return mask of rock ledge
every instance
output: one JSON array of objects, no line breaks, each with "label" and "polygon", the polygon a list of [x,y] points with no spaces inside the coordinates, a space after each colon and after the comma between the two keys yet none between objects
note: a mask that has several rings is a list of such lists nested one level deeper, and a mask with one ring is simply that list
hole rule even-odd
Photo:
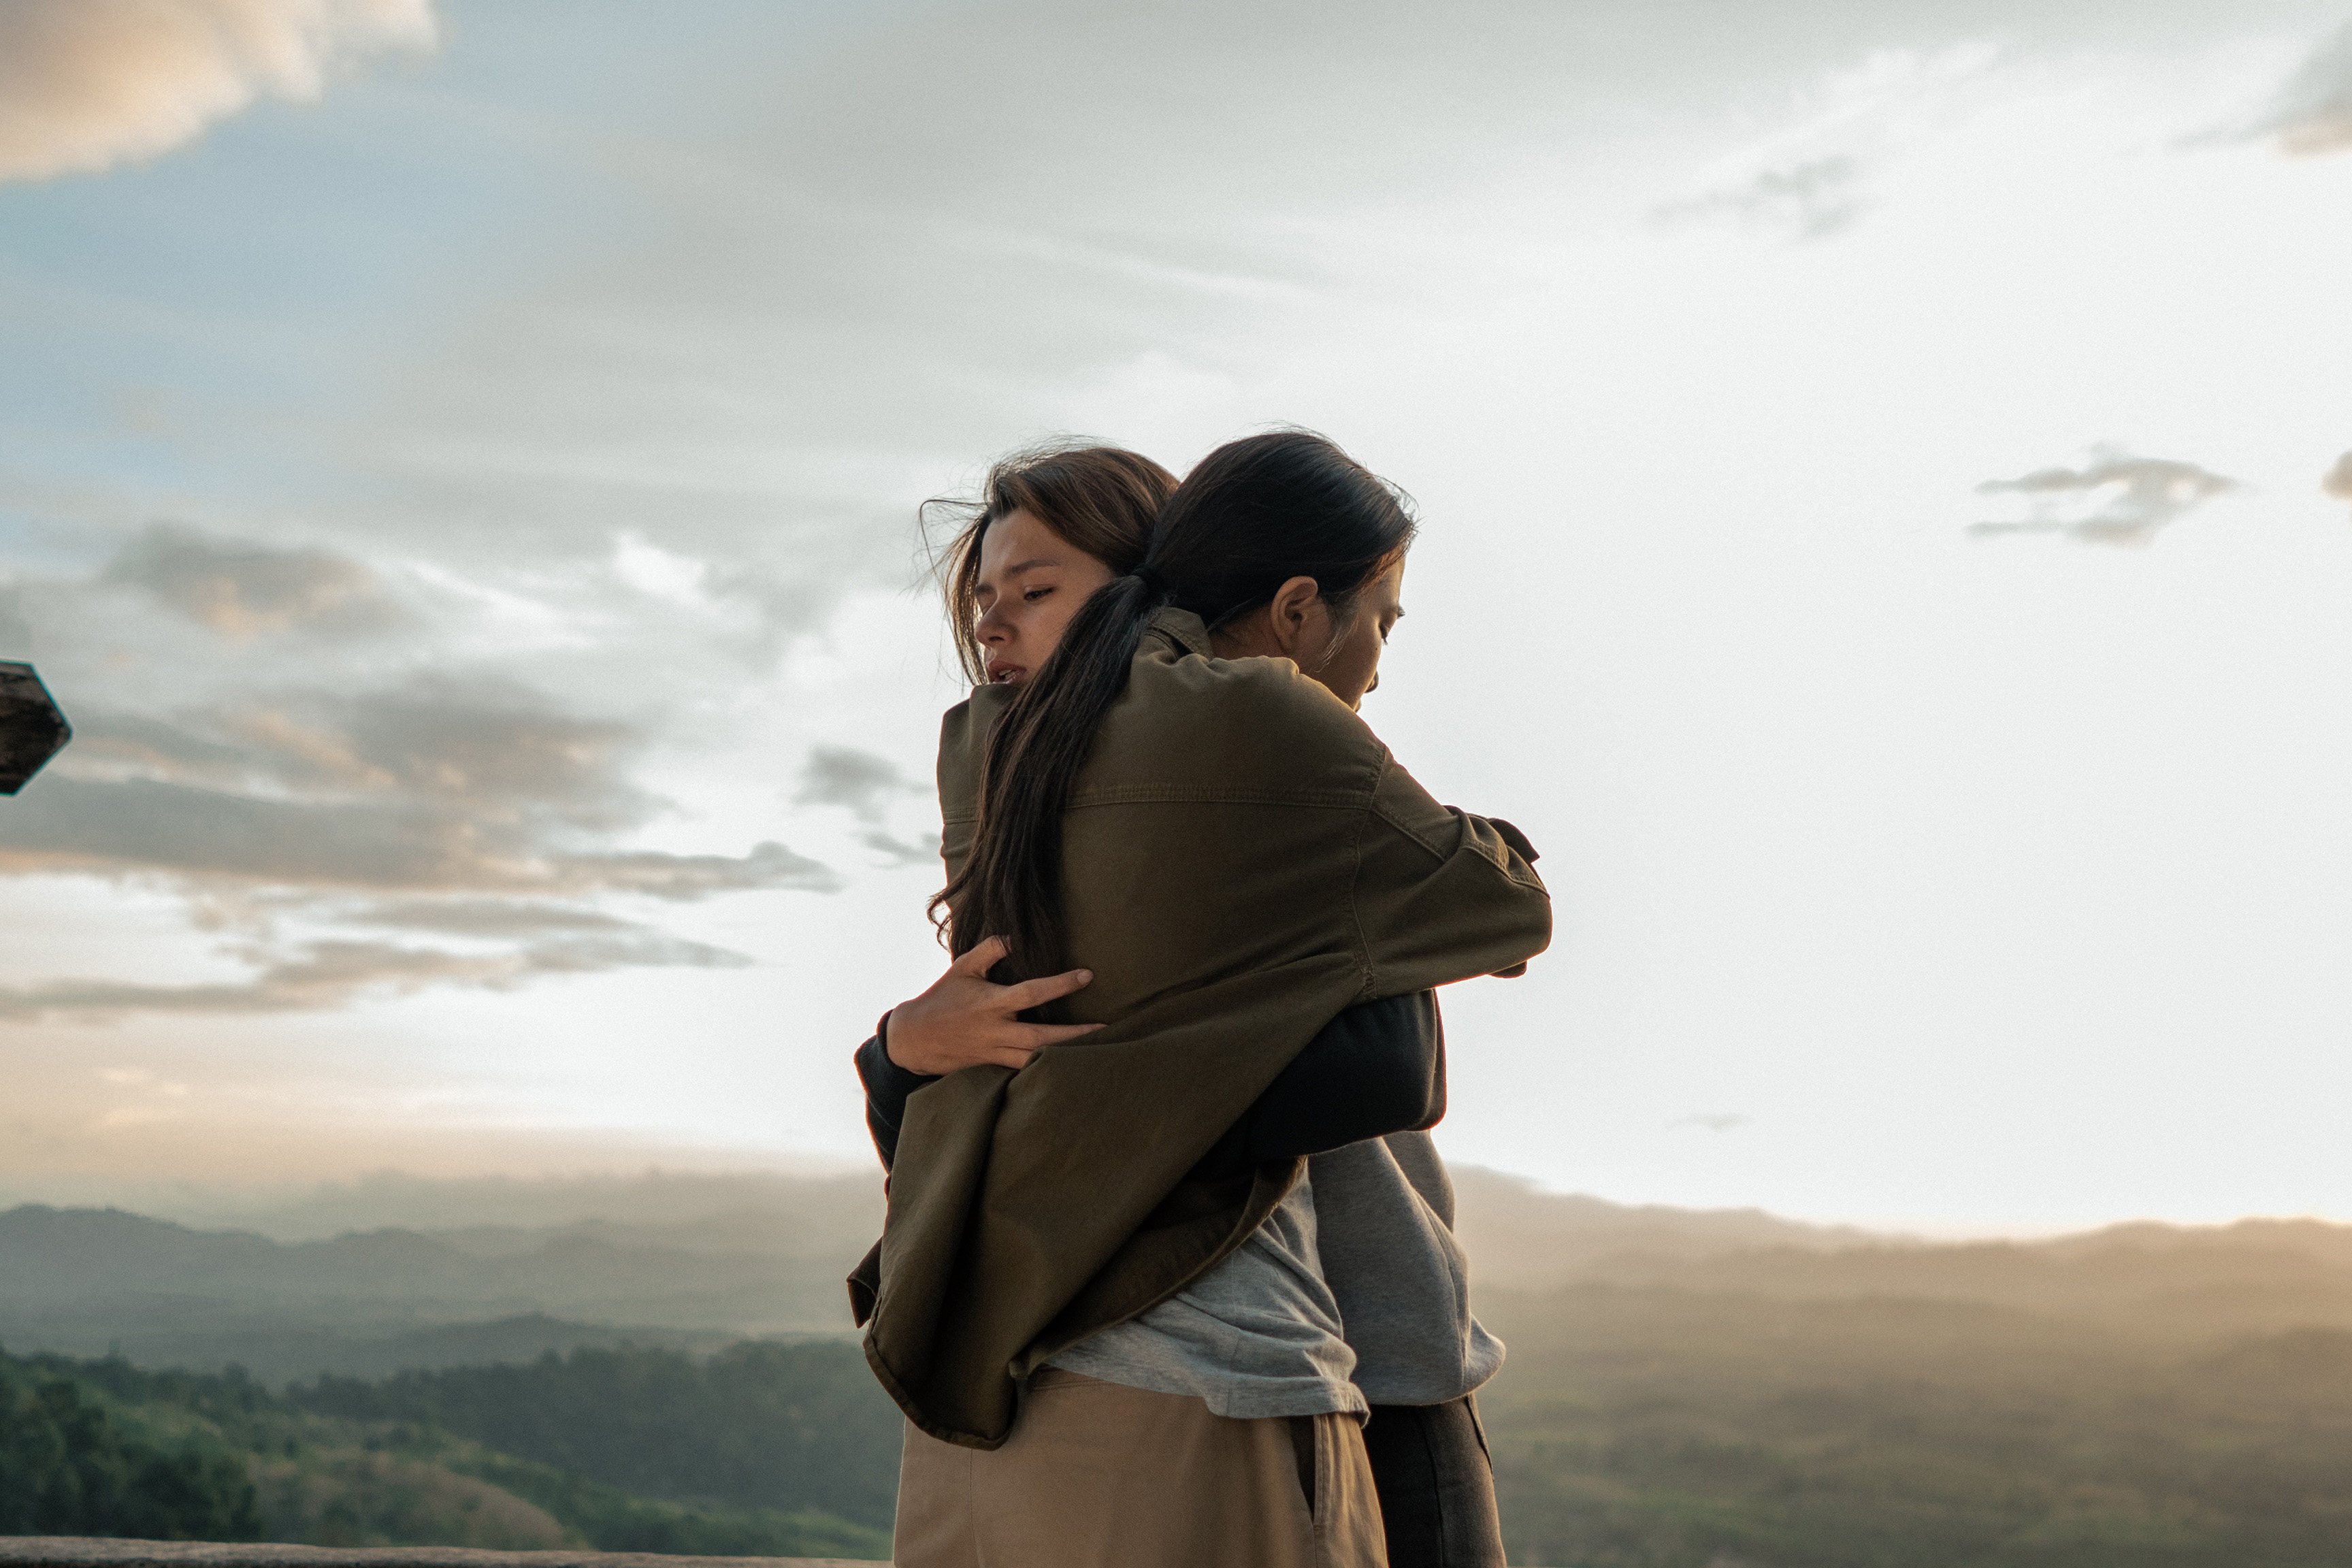
[{"label": "rock ledge", "polygon": [[876,1568],[872,1563],[850,1560],[761,1557],[725,1558],[569,1551],[506,1552],[449,1547],[339,1548],[282,1543],[230,1543],[65,1537],[0,1537],[0,1568]]}]

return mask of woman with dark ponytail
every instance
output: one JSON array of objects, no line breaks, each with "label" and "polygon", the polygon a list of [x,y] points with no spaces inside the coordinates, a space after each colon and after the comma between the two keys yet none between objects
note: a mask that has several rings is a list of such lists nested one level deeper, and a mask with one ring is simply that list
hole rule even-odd
[{"label": "woman with dark ponytail", "polygon": [[1412,520],[1395,493],[1321,438],[1289,433],[1232,444],[1202,462],[1164,509],[1143,561],[1097,588],[1025,683],[984,687],[947,717],[940,752],[950,943],[1028,984],[1066,982],[1045,1026],[1070,1033],[1017,1073],[986,1065],[950,1073],[904,1100],[886,1237],[853,1281],[873,1367],[909,1415],[898,1557],[908,1568],[948,1563],[1370,1563],[1384,1561],[1347,1348],[1318,1256],[1312,1189],[1295,1145],[1235,1138],[1315,1041],[1367,1003],[1414,1005],[1433,984],[1517,968],[1549,939],[1549,902],[1515,833],[1434,805],[1355,716],[1393,621]]}]

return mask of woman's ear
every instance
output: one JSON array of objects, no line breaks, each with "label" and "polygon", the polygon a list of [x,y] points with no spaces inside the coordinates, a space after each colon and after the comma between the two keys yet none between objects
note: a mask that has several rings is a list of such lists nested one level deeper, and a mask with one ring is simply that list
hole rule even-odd
[{"label": "woman's ear", "polygon": [[1284,657],[1297,662],[1301,648],[1311,645],[1310,632],[1316,624],[1328,620],[1328,607],[1321,605],[1318,583],[1309,576],[1296,576],[1281,584],[1267,607],[1268,626]]}]

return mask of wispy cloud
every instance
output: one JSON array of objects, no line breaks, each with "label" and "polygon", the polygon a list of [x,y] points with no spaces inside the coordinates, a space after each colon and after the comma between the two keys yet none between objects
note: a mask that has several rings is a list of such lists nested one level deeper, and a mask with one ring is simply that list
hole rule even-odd
[{"label": "wispy cloud", "polygon": [[1651,215],[1661,225],[1715,219],[1804,242],[1826,238],[1848,229],[1874,205],[1865,180],[1965,110],[2003,58],[1999,49],[1969,42],[1934,50],[1878,47],[1814,79],[1794,95],[1783,123],[1722,158],[1700,181],[1696,194],[1664,204]]},{"label": "wispy cloud", "polygon": [[2320,155],[2352,151],[2352,25],[2346,26],[2325,41],[2283,87],[2257,127],[2257,134],[2273,138],[2279,149],[2293,155]]},{"label": "wispy cloud", "polygon": [[251,973],[232,981],[174,985],[107,980],[60,980],[0,989],[0,1019],[19,1021],[58,1016],[96,1022],[135,1013],[226,1014],[322,1010],[342,1006],[369,994],[399,994],[442,984],[495,990],[513,988],[538,977],[646,966],[737,967],[751,962],[740,954],[640,927],[614,933],[554,938],[483,954],[375,942],[333,941],[305,943],[285,952],[254,952]]},{"label": "wispy cloud", "polygon": [[430,0],[10,0],[0,7],[0,182],[93,172],[169,150],[266,94],[294,100],[317,99],[331,68],[341,60],[391,47],[430,47],[436,34]]},{"label": "wispy cloud", "polygon": [[2162,530],[2211,499],[2242,489],[2241,483],[2189,462],[2133,456],[2115,448],[2102,448],[2082,468],[2050,467],[2011,479],[1988,481],[1977,488],[1981,495],[2020,497],[2026,510],[2023,518],[1979,521],[1968,531],[1978,538],[2018,534],[2054,534],[2084,542],[2144,547]]},{"label": "wispy cloud", "polygon": [[1669,1131],[1697,1127],[1718,1134],[1738,1130],[1751,1123],[1752,1118],[1743,1113],[1690,1113],[1667,1122]]},{"label": "wispy cloud", "polygon": [[344,911],[341,917],[346,923],[463,937],[486,938],[537,937],[550,933],[606,932],[635,929],[632,923],[599,911],[560,903],[488,899],[412,899],[379,901]]},{"label": "wispy cloud", "polygon": [[1664,205],[1655,214],[1662,223],[1724,216],[1810,239],[1824,238],[1849,226],[1868,205],[1859,186],[1859,165],[1850,156],[1830,155],[1763,170],[1731,184],[1697,197]]}]

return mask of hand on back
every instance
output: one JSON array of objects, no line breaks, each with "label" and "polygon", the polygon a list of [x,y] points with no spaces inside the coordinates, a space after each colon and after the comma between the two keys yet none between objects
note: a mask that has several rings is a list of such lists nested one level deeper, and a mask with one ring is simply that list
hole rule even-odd
[{"label": "hand on back", "polygon": [[1020,1013],[1083,989],[1094,976],[1083,968],[1011,985],[993,984],[986,976],[1009,951],[1004,941],[992,936],[961,956],[924,993],[891,1010],[884,1039],[889,1058],[903,1069],[929,1076],[941,1076],[977,1065],[995,1065],[1018,1069],[1041,1047],[1092,1033],[1102,1025],[1039,1025],[1021,1021]]}]

